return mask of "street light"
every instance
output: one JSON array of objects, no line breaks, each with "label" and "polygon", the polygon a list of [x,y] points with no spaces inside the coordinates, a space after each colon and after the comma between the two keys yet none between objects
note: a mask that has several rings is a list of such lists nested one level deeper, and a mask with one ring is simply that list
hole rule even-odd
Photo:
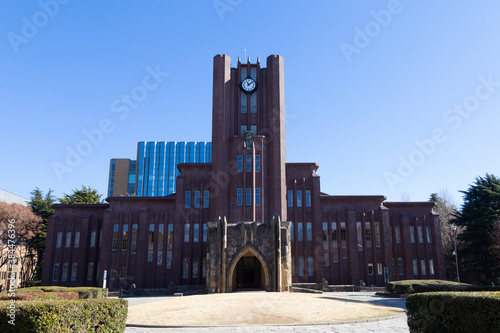
[{"label": "street light", "polygon": [[451,229],[453,230],[454,244],[454,249],[453,254],[455,257],[456,262],[457,278],[457,282],[460,282],[459,274],[458,261],[458,256],[456,244],[456,234],[457,226],[455,225],[451,225]]}]

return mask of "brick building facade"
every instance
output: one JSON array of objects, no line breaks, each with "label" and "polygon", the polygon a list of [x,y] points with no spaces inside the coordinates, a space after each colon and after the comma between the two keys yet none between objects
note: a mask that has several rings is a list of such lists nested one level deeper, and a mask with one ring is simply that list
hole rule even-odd
[{"label": "brick building facade", "polygon": [[208,292],[227,292],[243,288],[257,288],[273,291],[289,291],[292,282],[320,282],[323,277],[331,284],[359,284],[362,279],[367,285],[383,286],[389,280],[410,279],[445,278],[439,221],[431,202],[386,202],[384,196],[334,196],[321,193],[316,163],[285,163],[285,126],[283,58],[277,55],[268,56],[265,69],[260,63],[239,63],[232,69],[230,57],[218,54],[214,59],[212,142],[212,163],[179,163],[180,174],[177,178],[176,193],[163,197],[109,197],[108,204],[92,205],[54,205],[55,213],[49,220],[42,284],[47,285],[102,286],[103,271],[107,271],[107,286],[112,290],[130,287],[133,283],[139,288],[165,288],[172,284],[205,287]]}]

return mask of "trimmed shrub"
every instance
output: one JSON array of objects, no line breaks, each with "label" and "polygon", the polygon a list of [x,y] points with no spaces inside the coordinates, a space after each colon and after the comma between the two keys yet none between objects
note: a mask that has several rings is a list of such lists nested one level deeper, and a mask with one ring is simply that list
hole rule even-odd
[{"label": "trimmed shrub", "polygon": [[407,314],[407,320],[410,331],[416,333],[441,332],[445,333],[450,332],[454,333],[459,332],[500,332],[500,292],[433,292],[410,295],[406,300]]},{"label": "trimmed shrub", "polygon": [[39,286],[35,287],[23,288],[16,290],[16,293],[42,292],[76,292],[79,294],[79,298],[85,299],[90,298],[104,298],[108,296],[108,289],[99,288],[95,287],[71,287],[49,286]]},{"label": "trimmed shrub", "polygon": [[15,292],[15,296],[11,297],[7,294],[0,295],[0,301],[9,301],[12,299],[20,301],[28,301],[51,300],[75,299],[79,299],[79,294],[76,292],[39,292],[25,293],[21,293]]},{"label": "trimmed shrub", "polygon": [[0,302],[0,332],[97,332],[124,332],[125,328],[128,310],[127,301],[122,299],[84,299],[79,300],[40,301],[22,302],[15,302],[15,311],[14,326],[8,323],[14,318],[9,317],[9,307],[12,302]]},{"label": "trimmed shrub", "polygon": [[[403,280],[399,281],[394,281],[387,283],[386,288],[388,292],[398,294],[410,294],[414,292],[433,291],[424,288],[438,288],[438,286],[441,286],[439,290],[447,291],[452,290],[464,290],[459,288],[460,286],[465,287],[472,286],[468,284],[455,282],[451,281],[437,280]],[[458,289],[451,289],[456,288]]]}]

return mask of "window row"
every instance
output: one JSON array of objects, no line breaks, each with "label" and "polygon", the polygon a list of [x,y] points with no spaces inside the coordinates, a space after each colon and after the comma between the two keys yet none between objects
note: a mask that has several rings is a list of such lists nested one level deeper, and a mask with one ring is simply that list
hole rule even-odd
[{"label": "window row", "polygon": [[[61,276],[60,281],[68,281],[69,265],[69,263],[64,263],[62,266],[62,272]],[[52,280],[55,281],[59,281],[59,273],[60,267],[59,263],[55,263],[53,267],[53,273]],[[76,281],[77,271],[77,263],[72,263],[71,268],[71,273],[70,280],[72,281]]]},{"label": "window row", "polygon": [[[370,248],[373,244],[372,239],[372,227],[371,222],[365,222],[363,231],[363,222],[356,222],[357,241],[357,245],[358,251],[363,251],[364,247]],[[379,221],[373,223],[374,233],[375,247],[381,247],[380,226]],[[364,236],[363,234],[364,231]]]},{"label": "window row", "polygon": [[[420,266],[418,258],[414,258],[412,259],[413,269],[413,275],[415,276],[419,276],[419,267],[422,276],[427,275],[427,265],[426,258],[422,257],[421,259],[420,257]],[[429,258],[428,262],[429,268],[429,275],[435,275],[434,259],[433,258]],[[398,258],[398,273],[400,276],[404,275],[403,259],[402,258]]]},{"label": "window row", "polygon": [[[368,263],[368,273],[369,275],[373,275],[375,274],[374,269],[374,264],[372,263]],[[383,275],[383,267],[382,263],[377,263],[377,275]]]},{"label": "window row", "polygon": [[[97,233],[97,229],[92,229],[91,231],[89,247],[96,247]],[[62,246],[63,240],[63,230],[58,230],[56,238],[56,247],[59,248]],[[66,234],[64,243],[66,248],[71,247],[72,233],[71,231],[66,231],[65,235]],[[80,231],[76,230],[74,234],[73,247],[78,249],[80,241]],[[101,247],[102,233],[102,228],[99,231],[99,242],[98,246]]]},{"label": "window row", "polygon": [[[303,223],[301,222],[297,222],[297,228],[296,233],[297,231],[297,238],[296,236],[297,241],[303,241]],[[305,222],[306,228],[306,240],[308,241],[312,241],[312,224],[311,222],[307,222],[306,224]],[[294,223],[291,223],[290,226],[291,237],[291,241],[294,241],[295,239]]]},{"label": "window row", "polygon": [[[296,200],[295,205],[297,207],[302,207],[303,203],[303,201],[302,190],[296,190],[295,197]],[[288,207],[294,207],[294,191],[292,190],[288,190],[287,195],[287,201]],[[311,191],[309,190],[305,190],[305,206],[307,207],[311,207]]]},{"label": "window row", "polygon": [[[192,224],[193,227],[192,240],[195,243],[199,242],[200,236],[200,224],[196,223]],[[185,223],[184,228],[184,241],[185,243],[189,243],[191,239],[191,234],[190,232],[191,228],[191,224],[189,223]],[[207,242],[207,227],[206,223],[202,223],[202,240],[203,242]]]},{"label": "window row", "polygon": [[[243,172],[243,164],[245,160],[245,171],[247,172],[251,172],[252,170],[252,155],[237,155],[237,172]],[[261,156],[259,155],[255,155],[255,172],[260,172],[261,170]]]},{"label": "window row", "polygon": [[[424,243],[424,233],[423,226],[417,226],[417,234],[416,236],[415,230],[415,226],[410,226],[410,237],[411,243],[416,243],[416,237],[418,234],[418,243]],[[429,225],[426,228],[426,233],[427,243],[432,243],[432,229]],[[396,239],[397,243],[400,243],[400,236],[399,227],[395,226],[397,227],[396,235]]]},{"label": "window row", "polygon": [[[194,200],[193,207],[196,208],[200,208],[201,191],[194,191]],[[186,208],[190,208],[192,203],[192,198],[191,191],[186,191],[185,194],[185,206]],[[210,191],[207,190],[203,191],[203,208],[208,208],[209,206],[209,192]]]},{"label": "window row", "polygon": [[[305,264],[308,266],[304,266],[304,258],[302,257],[298,257],[297,260],[297,266],[295,266],[295,258],[292,258],[292,276],[295,276],[296,274],[300,277],[301,277],[305,276],[305,272],[309,278],[314,276],[314,264],[313,257],[308,257],[307,256]],[[297,271],[296,273],[296,269],[297,267]],[[307,271],[304,270],[306,269]]]},{"label": "window row", "polygon": [[[191,273],[191,277],[194,278],[198,278],[200,273],[199,270],[200,270],[199,259],[197,258],[193,258],[192,261],[192,266],[190,269],[190,262],[189,258],[184,258],[183,261],[183,279],[188,279],[190,276],[190,271]],[[206,277],[207,265],[207,263],[206,258],[203,258],[201,262],[201,277],[204,278]]]},{"label": "window row", "polygon": [[[245,205],[247,206],[251,206],[252,204],[252,189],[250,188],[246,188],[245,191]],[[243,203],[243,188],[237,188],[237,205],[242,207]],[[261,203],[261,189],[259,188],[255,188],[255,205],[260,207]]]}]

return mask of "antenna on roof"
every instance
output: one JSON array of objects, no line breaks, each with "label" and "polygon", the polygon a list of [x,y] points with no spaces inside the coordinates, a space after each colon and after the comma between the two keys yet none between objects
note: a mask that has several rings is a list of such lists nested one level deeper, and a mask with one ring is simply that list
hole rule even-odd
[{"label": "antenna on roof", "polygon": [[248,58],[246,56],[246,47],[244,50],[245,55],[244,59]]}]

